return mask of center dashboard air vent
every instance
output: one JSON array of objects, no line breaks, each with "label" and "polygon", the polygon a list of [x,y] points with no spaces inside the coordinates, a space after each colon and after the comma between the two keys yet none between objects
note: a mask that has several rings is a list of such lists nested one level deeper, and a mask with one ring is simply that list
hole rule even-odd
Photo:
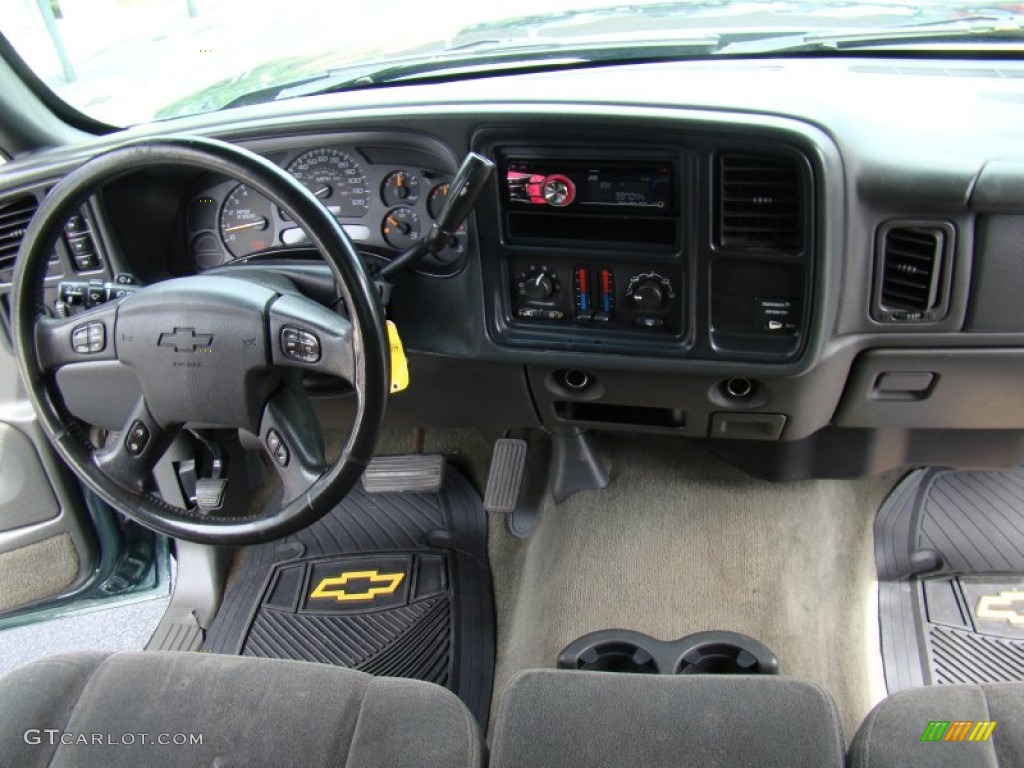
[{"label": "center dashboard air vent", "polygon": [[717,244],[723,248],[774,250],[792,250],[800,247],[802,238],[801,213],[802,206],[800,169],[795,161],[786,157],[731,153],[718,156],[717,171]]},{"label": "center dashboard air vent", "polygon": [[876,320],[898,322],[939,320],[945,315],[948,304],[948,280],[953,231],[952,226],[947,223],[888,223],[879,232],[876,247],[876,287],[872,313]]},{"label": "center dashboard air vent", "polygon": [[0,204],[0,282],[10,283],[16,258],[23,239],[29,224],[38,206],[36,198],[32,196],[23,196]]}]

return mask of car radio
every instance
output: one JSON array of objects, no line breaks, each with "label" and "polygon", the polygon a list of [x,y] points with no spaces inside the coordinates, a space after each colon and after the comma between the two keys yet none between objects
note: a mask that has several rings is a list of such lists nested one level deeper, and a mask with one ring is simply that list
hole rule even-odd
[{"label": "car radio", "polygon": [[516,207],[539,206],[558,209],[570,209],[575,212],[640,214],[651,213],[662,215],[673,212],[673,164],[666,162],[620,162],[605,160],[570,160],[509,157],[505,169],[505,186],[508,204]]}]

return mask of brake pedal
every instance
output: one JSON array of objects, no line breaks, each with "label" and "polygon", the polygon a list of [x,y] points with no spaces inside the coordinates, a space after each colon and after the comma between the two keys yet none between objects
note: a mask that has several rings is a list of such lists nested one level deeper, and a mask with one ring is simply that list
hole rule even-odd
[{"label": "brake pedal", "polygon": [[524,439],[498,439],[495,444],[484,497],[484,508],[489,512],[509,514],[516,510],[518,503],[526,467],[527,444]]},{"label": "brake pedal", "polygon": [[382,456],[373,458],[362,475],[362,487],[368,493],[392,493],[401,492],[438,493],[443,485],[445,464],[443,456],[435,454],[408,454],[406,455]]}]

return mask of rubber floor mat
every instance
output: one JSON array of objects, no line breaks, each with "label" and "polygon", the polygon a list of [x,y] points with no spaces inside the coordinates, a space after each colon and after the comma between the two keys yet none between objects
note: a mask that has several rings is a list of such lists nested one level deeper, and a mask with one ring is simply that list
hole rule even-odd
[{"label": "rubber floor mat", "polygon": [[483,726],[487,721],[494,667],[494,613],[487,553],[487,517],[478,494],[457,471],[448,466],[440,493],[367,493],[358,485],[336,509],[306,529],[279,541],[253,547],[246,552],[241,571],[208,632],[203,650],[236,655],[304,660],[349,667],[373,674],[421,679],[446,686],[461,697]]},{"label": "rubber floor mat", "polygon": [[963,472],[948,470],[920,470],[909,475],[890,495],[875,521],[875,551],[879,582],[879,607],[883,660],[889,693],[919,685],[976,682],[1024,681],[1024,469],[995,472]]}]

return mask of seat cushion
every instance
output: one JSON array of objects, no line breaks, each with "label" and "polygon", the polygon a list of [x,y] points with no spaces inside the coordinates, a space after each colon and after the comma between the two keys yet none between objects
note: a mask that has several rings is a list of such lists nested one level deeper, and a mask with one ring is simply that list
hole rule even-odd
[{"label": "seat cushion", "polygon": [[703,675],[669,676],[547,670],[531,670],[514,677],[504,693],[494,730],[491,765],[495,768],[530,766],[592,768],[678,766],[791,766],[824,768],[843,765],[844,748],[836,706],[825,692],[809,682],[784,677]]},{"label": "seat cushion", "polygon": [[[902,691],[884,700],[872,710],[861,725],[851,745],[849,765],[855,768],[887,768],[891,766],[939,768],[999,768],[1024,765],[1024,683],[998,683],[981,685],[930,686]],[[995,725],[987,739],[979,740],[987,731],[980,724],[995,721]]]},{"label": "seat cushion", "polygon": [[75,653],[46,658],[17,669],[0,679],[0,764],[22,766],[92,766],[107,768],[146,765],[177,766],[347,766],[483,766],[484,748],[477,725],[464,705],[449,690],[424,682],[375,677],[352,670],[303,662],[235,657],[201,653]]}]

